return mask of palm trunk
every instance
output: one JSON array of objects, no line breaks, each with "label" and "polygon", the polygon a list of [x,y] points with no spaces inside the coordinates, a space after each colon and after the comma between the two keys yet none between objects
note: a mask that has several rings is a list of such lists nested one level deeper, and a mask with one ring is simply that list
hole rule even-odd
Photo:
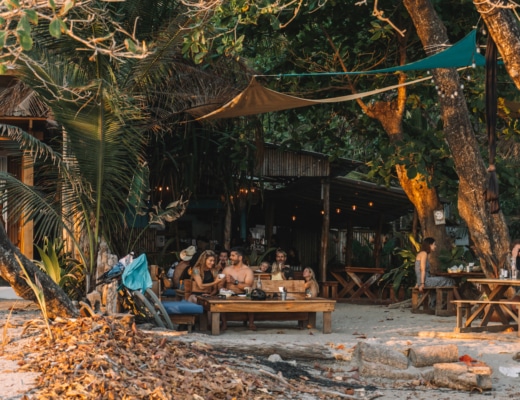
[{"label": "palm trunk", "polygon": [[45,299],[48,316],[53,319],[58,316],[63,317],[76,317],[78,313],[71,300],[54,281],[21,253],[19,249],[12,244],[8,238],[4,228],[0,223],[0,274],[11,286],[18,296],[37,303],[36,296],[24,278],[24,273],[17,259],[18,258],[32,281],[37,277],[41,284]]}]

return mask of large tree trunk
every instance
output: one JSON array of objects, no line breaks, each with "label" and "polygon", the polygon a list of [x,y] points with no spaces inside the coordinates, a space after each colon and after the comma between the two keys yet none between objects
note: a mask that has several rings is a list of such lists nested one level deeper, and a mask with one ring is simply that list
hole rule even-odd
[{"label": "large tree trunk", "polygon": [[[433,77],[441,92],[446,93],[444,97],[439,98],[444,126],[445,137],[454,157],[455,168],[459,178],[458,205],[460,215],[466,221],[477,255],[481,258],[485,274],[489,277],[497,277],[498,261],[509,251],[509,238],[507,226],[502,213],[491,214],[485,200],[485,194],[487,178],[485,166],[479,151],[479,147],[470,122],[466,101],[462,92],[458,72],[454,69],[434,69]],[[439,18],[429,0],[404,0],[403,2],[413,21],[424,48],[428,53],[428,49],[441,49],[449,42],[445,27]]]},{"label": "large tree trunk", "polygon": [[[419,174],[415,177],[410,179],[407,174],[407,168],[403,165],[396,165],[396,171],[401,186],[410,200],[414,205],[420,224],[423,237],[432,237],[436,240],[439,251],[443,249],[449,249],[451,244],[444,225],[436,225],[434,217],[434,210],[443,209],[442,205],[435,187],[429,185],[425,176]],[[382,125],[388,135],[393,142],[402,139],[403,133],[402,122],[407,96],[405,87],[398,88],[398,95],[397,99],[387,102],[379,101],[367,106],[359,102],[366,114],[372,118],[377,119]],[[403,64],[406,60],[406,56],[405,52],[406,46],[405,39],[400,43],[401,61]],[[438,259],[432,258],[432,272],[439,271]],[[399,83],[404,83],[406,79],[406,74],[401,74]]]},{"label": "large tree trunk", "polygon": [[43,291],[48,315],[51,319],[58,316],[65,317],[72,317],[78,315],[77,311],[70,299],[54,281],[21,253],[10,241],[2,224],[0,224],[0,274],[13,288],[17,295],[27,300],[37,302],[35,294],[24,278],[25,275],[16,257],[19,259],[30,278],[34,283],[36,275],[40,281]]},{"label": "large tree trunk", "polygon": [[520,28],[517,18],[510,9],[496,7],[496,3],[501,3],[498,1],[492,1],[488,2],[479,0],[474,0],[475,7],[480,14],[486,25],[490,34],[497,46],[497,48],[503,59],[507,71],[514,82],[518,89],[520,89]]}]

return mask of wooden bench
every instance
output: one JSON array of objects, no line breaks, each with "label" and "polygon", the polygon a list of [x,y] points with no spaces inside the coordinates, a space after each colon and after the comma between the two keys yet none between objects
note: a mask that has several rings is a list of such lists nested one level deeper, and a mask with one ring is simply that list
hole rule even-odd
[{"label": "wooden bench", "polygon": [[[520,338],[520,330],[518,330],[520,319],[520,302],[505,299],[496,301],[484,300],[455,300],[451,302],[456,306],[456,315],[457,315],[455,332],[479,332],[486,331],[497,332],[512,328],[517,330]],[[497,324],[492,325],[488,325],[494,312],[497,314],[500,320]],[[482,316],[479,326],[472,326],[472,322]],[[516,313],[509,307],[514,305],[517,308]]]},{"label": "wooden bench", "polygon": [[191,333],[192,327],[195,323],[196,317],[203,313],[203,307],[197,304],[183,300],[181,301],[163,301],[162,303],[172,322],[181,325],[187,325],[187,331]]},{"label": "wooden bench", "polygon": [[[434,314],[437,316],[451,316],[456,315],[456,311],[452,301],[457,298],[456,286],[445,286],[443,287],[424,287],[422,294],[417,286],[412,289],[412,313],[419,313]],[[430,301],[433,295],[435,296],[436,302],[435,309],[430,308]]]},{"label": "wooden bench", "polygon": [[288,296],[296,296],[301,298],[305,297],[305,280],[261,280],[262,288],[268,295],[279,294],[280,293],[279,288],[281,287],[285,287],[288,294]]}]

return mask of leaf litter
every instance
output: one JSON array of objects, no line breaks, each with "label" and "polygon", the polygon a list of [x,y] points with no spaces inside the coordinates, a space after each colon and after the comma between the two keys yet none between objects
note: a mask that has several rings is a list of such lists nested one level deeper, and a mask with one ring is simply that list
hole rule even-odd
[{"label": "leaf litter", "polygon": [[[21,371],[36,372],[40,374],[35,387],[20,398],[24,400],[37,399],[151,399],[230,399],[252,399],[256,400],[279,399],[356,399],[352,386],[323,378],[314,378],[303,369],[292,366],[288,363],[272,363],[260,361],[253,357],[247,360],[250,367],[258,362],[259,366],[255,369],[243,367],[244,357],[220,353],[207,344],[183,342],[141,330],[134,325],[128,326],[116,318],[101,316],[86,318],[54,321],[51,326],[53,339],[50,338],[44,324],[37,320],[26,321],[21,335],[30,339],[9,357],[16,360]],[[374,391],[368,398],[380,397]],[[268,372],[271,367],[275,373]]]}]

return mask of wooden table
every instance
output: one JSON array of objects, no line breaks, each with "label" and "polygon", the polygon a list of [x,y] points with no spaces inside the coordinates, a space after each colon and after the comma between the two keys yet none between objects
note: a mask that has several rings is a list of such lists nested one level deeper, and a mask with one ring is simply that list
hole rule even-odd
[{"label": "wooden table", "polygon": [[[467,279],[474,278],[485,278],[484,272],[459,272],[455,273],[443,272],[439,272],[431,276],[438,276],[452,278],[456,282],[457,286],[460,286],[460,282],[464,279],[469,280]],[[457,287],[454,287],[453,292],[454,290],[454,298],[461,301],[461,297]]]},{"label": "wooden table", "polygon": [[220,313],[227,313],[235,312],[256,313],[308,313],[309,317],[308,323],[315,328],[316,322],[316,312],[323,312],[323,333],[331,333],[332,312],[335,308],[335,301],[330,299],[318,298],[288,299],[284,301],[280,300],[274,300],[253,301],[247,298],[235,297],[227,299],[221,299],[217,297],[210,297],[198,296],[198,304],[202,305],[205,311],[200,317],[200,327],[201,331],[207,330],[207,312],[211,312],[211,331],[212,335],[220,335]]},{"label": "wooden table", "polygon": [[352,299],[359,299],[364,295],[372,300],[378,300],[378,296],[371,290],[371,286],[384,274],[385,269],[381,268],[359,267],[345,267],[345,271],[347,275],[346,279],[342,274],[342,271],[331,271],[331,273],[343,287],[339,293],[337,298],[342,298],[348,295]]},{"label": "wooden table", "polygon": [[[483,293],[487,295],[487,299],[481,300],[460,300],[452,302],[457,305],[457,323],[456,332],[502,331],[511,328],[518,329],[519,319],[519,314],[512,311],[509,305],[517,305],[520,311],[520,302],[510,301],[504,299],[504,295],[507,290],[513,286],[520,286],[520,280],[502,279],[470,278],[467,281],[480,286]],[[496,324],[490,325],[492,314],[497,314],[499,320]],[[479,326],[472,326],[472,324],[481,314],[483,315]]]}]

